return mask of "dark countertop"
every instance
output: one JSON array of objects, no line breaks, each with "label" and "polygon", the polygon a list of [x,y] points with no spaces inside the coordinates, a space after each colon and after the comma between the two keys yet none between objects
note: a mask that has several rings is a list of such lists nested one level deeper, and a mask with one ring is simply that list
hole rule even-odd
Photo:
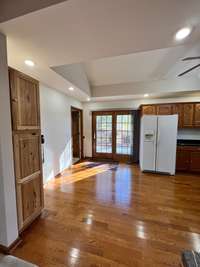
[{"label": "dark countertop", "polygon": [[200,146],[200,140],[195,140],[181,139],[177,139],[177,145],[180,146]]}]

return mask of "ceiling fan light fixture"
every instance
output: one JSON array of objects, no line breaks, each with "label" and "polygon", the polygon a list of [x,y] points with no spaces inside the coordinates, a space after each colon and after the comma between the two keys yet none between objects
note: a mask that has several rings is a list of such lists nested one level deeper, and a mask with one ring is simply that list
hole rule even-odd
[{"label": "ceiling fan light fixture", "polygon": [[192,30],[192,28],[188,27],[186,27],[181,29],[176,33],[175,38],[177,41],[180,41],[184,39],[190,35]]}]

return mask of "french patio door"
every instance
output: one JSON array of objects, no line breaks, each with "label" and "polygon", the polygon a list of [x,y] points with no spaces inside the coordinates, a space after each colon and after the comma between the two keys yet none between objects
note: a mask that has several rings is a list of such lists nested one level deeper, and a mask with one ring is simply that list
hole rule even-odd
[{"label": "french patio door", "polygon": [[92,113],[93,134],[92,132],[93,146],[93,157],[100,158],[104,159],[104,158],[108,159],[121,160],[128,160],[132,159],[133,155],[133,120],[134,116],[132,111],[100,111],[96,112]]}]

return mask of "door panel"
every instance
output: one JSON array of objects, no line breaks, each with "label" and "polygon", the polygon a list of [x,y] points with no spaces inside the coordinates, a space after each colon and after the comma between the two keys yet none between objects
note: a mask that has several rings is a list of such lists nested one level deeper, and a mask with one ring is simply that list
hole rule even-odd
[{"label": "door panel", "polygon": [[194,112],[194,105],[190,103],[186,103],[188,104],[183,104],[183,127],[191,127],[193,126]]},{"label": "door panel", "polygon": [[143,106],[142,107],[142,115],[156,115],[157,113],[157,106],[155,105],[145,105]]},{"label": "door panel", "polygon": [[41,166],[40,165],[41,158],[40,151],[40,137],[39,133],[35,132],[31,132],[33,133],[19,134],[15,134],[14,137],[14,152],[15,160],[16,178],[19,179],[23,179],[39,171],[40,171]]},{"label": "door panel", "polygon": [[31,130],[40,128],[40,121],[39,98],[39,83],[35,80],[17,71],[11,69],[9,73],[10,77],[11,99],[12,114],[13,130]]},{"label": "door panel", "polygon": [[164,104],[166,105],[163,104],[161,105],[157,105],[157,114],[160,115],[171,115],[172,113],[172,105],[170,104]]},{"label": "door panel", "polygon": [[[177,134],[177,128],[178,124],[177,115],[172,115],[174,116],[158,116],[158,123],[157,144],[156,165],[156,171],[161,172],[173,174],[175,173],[176,152]],[[168,127],[165,126],[167,125]]]},{"label": "door panel", "polygon": [[75,157],[79,158],[80,156],[80,124],[79,111],[72,111],[72,131],[73,147],[73,157]]},{"label": "door panel", "polygon": [[24,183],[21,186],[21,195],[22,201],[23,217],[23,221],[26,221],[26,219],[33,215],[40,210],[41,206],[41,180],[39,176],[38,177],[34,179]]},{"label": "door panel", "polygon": [[191,158],[190,167],[191,171],[193,171],[200,172],[200,151],[192,151],[191,154]]},{"label": "door panel", "polygon": [[199,127],[200,127],[200,104],[196,104],[194,105],[195,107],[194,114],[195,112],[194,117],[194,126]]},{"label": "door panel", "polygon": [[188,171],[190,168],[190,152],[186,150],[179,149],[177,150],[176,161],[176,169],[179,171]]},{"label": "door panel", "polygon": [[183,122],[183,105],[181,104],[173,104],[172,109],[172,114],[177,114],[178,116],[178,128],[182,128]]},{"label": "door panel", "polygon": [[130,112],[123,112],[119,113],[116,113],[116,120],[115,118],[116,124],[116,137],[115,152],[116,156],[115,157],[116,159],[127,160],[133,157],[133,114]]},{"label": "door panel", "polygon": [[96,157],[101,157],[112,158],[113,148],[113,117],[111,112],[101,112],[93,114],[93,155]]},{"label": "door panel", "polygon": [[153,171],[155,171],[156,167],[156,151],[157,131],[157,122],[158,124],[157,116],[151,116],[147,115],[149,116],[143,116],[141,119],[141,127],[140,146],[140,166],[142,171],[148,170]]}]

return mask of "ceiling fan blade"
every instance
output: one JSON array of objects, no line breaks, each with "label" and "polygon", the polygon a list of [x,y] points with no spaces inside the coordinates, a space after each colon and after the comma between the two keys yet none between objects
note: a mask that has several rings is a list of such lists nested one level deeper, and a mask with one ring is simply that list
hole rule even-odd
[{"label": "ceiling fan blade", "polygon": [[193,67],[189,69],[178,75],[178,77],[180,77],[188,73],[189,72],[190,72],[195,69],[199,67],[200,67],[200,64],[198,64]]},{"label": "ceiling fan blade", "polygon": [[200,59],[200,56],[195,56],[197,57],[187,57],[182,59],[182,61],[184,61],[195,60]]}]

